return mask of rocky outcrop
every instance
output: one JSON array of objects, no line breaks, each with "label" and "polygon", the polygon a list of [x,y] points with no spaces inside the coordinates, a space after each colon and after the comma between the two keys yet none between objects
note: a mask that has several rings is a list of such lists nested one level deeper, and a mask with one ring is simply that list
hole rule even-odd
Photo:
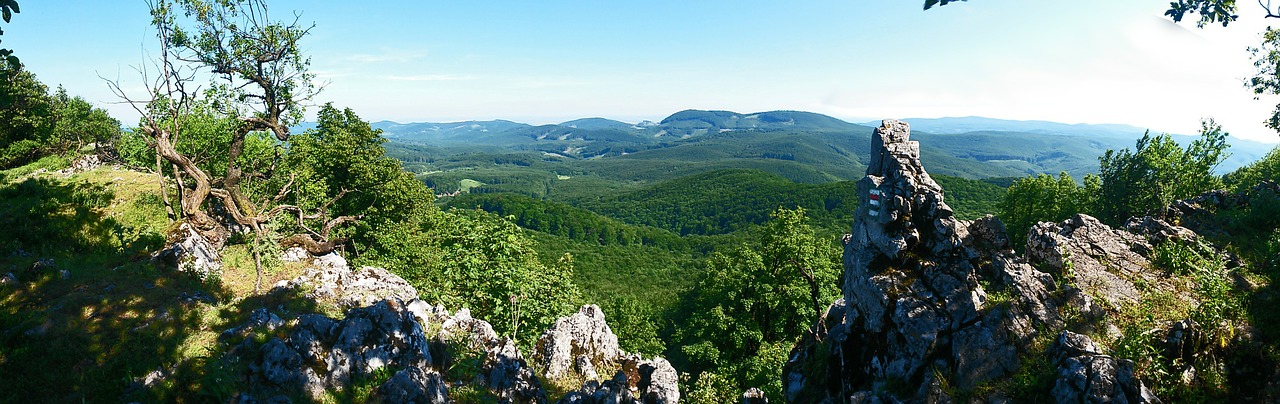
[{"label": "rocky outcrop", "polygon": [[424,370],[420,368],[408,368],[399,371],[377,390],[377,396],[382,402],[391,403],[449,403],[446,384],[439,373],[433,370]]},{"label": "rocky outcrop", "polygon": [[[664,358],[644,359],[638,355],[626,353],[619,346],[617,336],[611,331],[600,308],[594,305],[586,305],[573,315],[559,319],[537,340],[531,360],[549,380],[581,383],[582,387],[577,391],[568,393],[560,402],[571,403],[629,403],[633,402],[656,403],[674,403],[679,401],[678,373]],[[601,375],[614,375],[610,380],[600,380]]]},{"label": "rocky outcrop", "polygon": [[624,356],[617,339],[605,321],[603,312],[596,305],[586,305],[573,315],[558,319],[539,339],[535,345],[531,359],[543,372],[546,377],[556,379],[574,376],[596,380],[599,376],[597,370],[618,369]]},{"label": "rocky outcrop", "polygon": [[194,274],[202,280],[220,274],[222,267],[221,257],[216,246],[187,223],[183,223],[170,235],[171,241],[168,247],[152,255],[153,261],[184,272]]},{"label": "rocky outcrop", "polygon": [[315,301],[333,304],[342,309],[346,309],[369,306],[379,301],[390,298],[409,301],[418,297],[418,291],[404,279],[382,268],[365,266],[357,270],[352,270],[345,259],[335,253],[312,257],[308,254],[286,251],[286,258],[296,258],[301,261],[311,260],[305,273],[292,280],[279,282],[275,287],[304,289],[306,297]]},{"label": "rocky outcrop", "polygon": [[[857,191],[862,202],[845,245],[843,295],[792,351],[783,373],[784,394],[790,402],[852,401],[857,402],[948,402],[951,394],[1005,378],[1019,369],[1025,356],[1043,354],[1032,347],[1035,339],[1055,334],[1067,326],[1063,309],[1069,307],[1074,320],[1102,317],[1105,313],[1092,296],[1099,295],[1113,303],[1137,298],[1131,282],[1148,263],[1139,252],[1152,249],[1145,238],[1112,229],[1083,214],[1062,223],[1042,223],[1033,229],[1026,259],[1014,253],[1000,220],[990,216],[972,221],[958,220],[945,202],[943,190],[920,165],[918,143],[909,140],[909,129],[904,122],[886,121],[873,133],[871,161]],[[1133,376],[1132,365],[1095,352],[1062,358],[1063,398],[1128,396],[1142,385]],[[1087,377],[1080,384],[1073,378],[1081,368]],[[1102,393],[1104,383],[1122,387]]]},{"label": "rocky outcrop", "polygon": [[[935,374],[949,375],[949,382],[964,390],[1013,372],[1038,329],[1061,327],[1056,310],[1059,292],[1052,277],[1017,259],[1010,248],[1001,223],[992,216],[971,222],[956,219],[944,200],[942,189],[919,164],[919,144],[910,140],[906,123],[886,120],[874,133],[872,158],[865,177],[858,184],[858,194],[862,199],[845,252],[844,299],[828,309],[824,322],[795,348],[784,372],[784,388],[789,401],[813,402],[829,396],[840,401],[855,397],[908,400],[945,395]],[[886,386],[918,386],[893,393]]]},{"label": "rocky outcrop", "polygon": [[1128,360],[1113,358],[1103,354],[1101,349],[1087,336],[1064,330],[1058,337],[1050,351],[1058,370],[1058,377],[1051,394],[1058,403],[1098,402],[1157,403],[1162,402],[1134,375],[1134,363]]},{"label": "rocky outcrop", "polygon": [[[326,392],[348,388],[352,382],[385,368],[395,370],[394,375],[376,389],[377,395],[388,402],[447,402],[450,382],[477,386],[498,399],[510,402],[546,402],[545,392],[511,340],[497,337],[488,323],[471,318],[466,309],[450,316],[442,307],[429,305],[419,300],[404,301],[388,299],[366,307],[351,309],[342,321],[315,314],[304,314],[284,325],[284,321],[264,310],[254,313],[246,324],[225,332],[222,339],[238,344],[230,353],[248,364],[249,391],[243,392],[244,397],[271,397],[277,395],[301,395],[314,400],[321,400]],[[253,335],[278,335],[259,345]]]},{"label": "rocky outcrop", "polygon": [[758,388],[751,388],[743,392],[740,403],[743,404],[768,404],[768,400],[763,391]]},{"label": "rocky outcrop", "polygon": [[[223,333],[221,339],[236,346],[229,354],[248,365],[249,388],[241,398],[299,396],[312,400],[324,399],[324,394],[349,387],[352,382],[380,372],[394,372],[374,390],[375,398],[387,402],[450,402],[451,388],[477,390],[499,402],[538,403],[549,400],[539,379],[573,379],[583,387],[566,395],[561,401],[591,403],[678,403],[678,373],[663,358],[647,359],[622,351],[600,308],[591,304],[571,316],[561,318],[538,340],[534,357],[536,366],[530,366],[512,339],[499,337],[489,323],[472,317],[465,307],[451,314],[442,307],[416,299],[417,291],[401,278],[380,268],[365,267],[352,272],[342,257],[332,254],[319,257],[299,257],[310,261],[305,275],[277,285],[278,290],[297,288],[306,291],[306,298],[347,308],[346,316],[339,321],[317,314],[306,314],[287,320],[263,308],[253,311],[246,322]],[[613,375],[612,379],[598,380],[601,375]]]},{"label": "rocky outcrop", "polygon": [[1030,230],[1026,246],[1027,257],[1030,261],[1040,263],[1041,267],[1060,278],[1072,278],[1077,286],[1093,295],[1102,297],[1113,307],[1136,302],[1142,295],[1132,281],[1141,278],[1151,282],[1159,282],[1161,277],[1148,271],[1150,264],[1143,254],[1149,254],[1152,248],[1146,239],[1131,233],[1114,229],[1087,215],[1080,214],[1060,223],[1040,222]]},{"label": "rocky outcrop", "polygon": [[1222,219],[1217,214],[1218,210],[1243,208],[1249,206],[1259,197],[1269,199],[1280,193],[1280,184],[1270,181],[1265,181],[1248,190],[1237,192],[1222,190],[1215,190],[1206,192],[1194,197],[1178,201],[1156,212],[1153,216],[1167,222],[1189,229],[1202,236],[1228,236],[1227,232],[1222,225]]}]

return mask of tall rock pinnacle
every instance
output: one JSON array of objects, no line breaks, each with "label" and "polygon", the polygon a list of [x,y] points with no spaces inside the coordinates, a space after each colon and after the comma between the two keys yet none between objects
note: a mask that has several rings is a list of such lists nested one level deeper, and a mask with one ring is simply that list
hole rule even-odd
[{"label": "tall rock pinnacle", "polygon": [[[946,395],[944,384],[967,391],[984,382],[1009,375],[1019,367],[1019,354],[1025,353],[1037,329],[1062,328],[1051,292],[1057,289],[1051,276],[1035,270],[1013,254],[999,219],[988,217],[973,221],[958,220],[944,201],[943,190],[922,167],[918,143],[910,140],[907,123],[886,119],[872,136],[872,152],[866,175],[857,184],[861,201],[844,254],[843,299],[833,304],[815,330],[795,347],[783,374],[787,399],[794,402],[817,402],[829,399],[858,402],[878,397],[884,401],[934,401]],[[993,303],[987,288],[1013,298]]]}]

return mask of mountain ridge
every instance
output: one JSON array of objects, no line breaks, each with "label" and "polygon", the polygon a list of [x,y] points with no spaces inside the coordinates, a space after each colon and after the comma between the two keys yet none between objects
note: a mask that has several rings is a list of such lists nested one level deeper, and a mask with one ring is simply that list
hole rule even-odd
[{"label": "mountain ridge", "polygon": [[[783,110],[743,113],[725,110],[686,109],[672,114],[657,122],[632,123],[600,117],[581,118],[554,124],[536,125],[500,119],[436,123],[379,121],[371,124],[393,142],[424,144],[452,150],[503,154],[532,152],[550,157],[574,160],[654,158],[677,155],[680,162],[698,162],[731,159],[762,159],[783,163],[822,160],[826,166],[866,164],[859,159],[865,146],[858,136],[869,132],[879,121],[857,123],[814,112]],[[927,140],[922,151],[927,160],[947,167],[938,167],[948,174],[976,178],[1068,173],[1078,178],[1097,169],[1097,159],[1107,151],[1129,148],[1148,130],[1125,124],[1069,124],[1039,120],[1016,121],[972,116],[955,118],[917,118],[907,119],[917,137]],[[1276,146],[1229,136],[1230,156],[1217,170],[1222,174],[1257,160]],[[1186,145],[1196,137],[1173,133],[1174,140]],[[848,174],[824,169],[822,175],[842,178]]]}]

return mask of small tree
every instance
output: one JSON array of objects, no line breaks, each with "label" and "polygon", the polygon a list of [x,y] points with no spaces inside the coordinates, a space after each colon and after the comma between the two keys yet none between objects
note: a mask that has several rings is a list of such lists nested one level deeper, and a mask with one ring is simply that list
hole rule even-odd
[{"label": "small tree", "polygon": [[1134,150],[1125,149],[1118,152],[1109,149],[1100,159],[1100,174],[1103,185],[1098,207],[1101,218],[1108,223],[1118,224],[1134,215],[1141,215],[1174,202],[1222,186],[1221,179],[1212,172],[1227,156],[1225,139],[1228,134],[1211,119],[1203,122],[1200,137],[1183,150],[1168,134],[1152,136],[1148,133],[1138,140]]},{"label": "small tree", "polygon": [[779,209],[771,213],[772,220],[760,229],[755,245],[737,249],[725,254],[716,251],[707,261],[707,273],[684,298],[683,309],[690,313],[689,322],[678,330],[676,337],[694,372],[709,372],[731,378],[738,392],[747,387],[761,387],[773,399],[781,399],[781,369],[790,346],[820,316],[822,308],[834,301],[838,294],[839,263],[834,242],[819,239],[808,224],[803,208],[793,210]]},{"label": "small tree", "polygon": [[[330,218],[323,207],[317,212],[305,212],[299,207],[280,203],[290,192],[293,181],[271,182],[277,176],[276,159],[269,161],[245,158],[246,145],[255,133],[270,135],[278,147],[290,141],[289,126],[302,118],[304,104],[318,91],[312,84],[313,75],[308,72],[309,60],[303,55],[299,43],[311,28],[300,24],[298,14],[288,23],[273,20],[262,0],[161,0],[149,4],[160,47],[160,55],[155,64],[158,76],[149,79],[147,70],[142,68],[144,79],[151,83],[147,100],[132,100],[117,82],[109,82],[113,90],[143,115],[140,130],[156,153],[174,166],[180,191],[180,218],[218,246],[223,245],[229,232],[213,214],[212,195],[230,220],[251,230],[259,240],[265,237],[264,225],[277,215],[285,213],[298,216],[298,220],[328,220],[316,234],[304,234],[298,238],[314,255],[334,250],[334,245],[326,239],[334,226],[359,219],[350,215]],[[202,98],[212,109],[236,120],[225,130],[229,135],[225,143],[216,144],[216,155],[225,156],[225,166],[215,175],[176,146],[191,139],[188,126],[195,125],[192,112]],[[199,75],[209,75],[213,84],[203,94],[193,84]],[[261,253],[255,245],[253,252],[261,284]]]},{"label": "small tree", "polygon": [[1093,213],[1101,186],[1100,178],[1091,174],[1085,176],[1083,186],[1077,184],[1073,178],[1065,172],[1061,172],[1057,179],[1049,175],[1042,174],[1017,180],[1009,187],[999,204],[1000,217],[1007,227],[1009,236],[1015,241],[1014,246],[1020,245],[1016,240],[1021,240],[1035,223],[1043,221],[1058,222],[1079,213]]}]

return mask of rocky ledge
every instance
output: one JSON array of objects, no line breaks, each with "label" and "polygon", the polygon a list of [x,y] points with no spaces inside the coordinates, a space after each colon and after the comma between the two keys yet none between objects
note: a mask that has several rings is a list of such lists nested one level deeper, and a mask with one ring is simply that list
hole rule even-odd
[{"label": "rocky ledge", "polygon": [[[1025,258],[1013,252],[1002,222],[991,216],[972,221],[958,220],[945,202],[943,191],[920,165],[918,142],[910,141],[908,124],[887,119],[873,134],[871,162],[857,189],[861,202],[844,255],[844,297],[829,307],[824,317],[794,348],[782,375],[787,400],[795,402],[951,402],[954,394],[1011,377],[1028,357],[1048,354],[1059,371],[1051,394],[1058,402],[1102,401],[1159,402],[1134,372],[1133,362],[1108,356],[1087,337],[1068,330],[1068,325],[1089,324],[1115,306],[1137,298],[1134,282],[1146,281],[1149,287],[1159,287],[1159,280],[1144,274],[1151,245],[1145,237],[1109,227],[1084,214],[1061,223],[1041,223],[1032,230]],[[1166,237],[1194,235],[1188,230],[1152,222],[1153,233]],[[1045,340],[1056,341],[1051,349],[1043,347]],[[988,400],[1007,400],[995,392]]]},{"label": "rocky ledge", "polygon": [[583,386],[558,399],[567,403],[673,403],[679,400],[676,371],[663,358],[645,359],[621,350],[599,307],[584,305],[577,314],[559,319],[537,342],[534,354],[527,360],[512,339],[498,336],[488,322],[473,318],[465,307],[451,314],[443,307],[416,299],[417,291],[401,278],[381,268],[365,267],[354,271],[337,255],[314,257],[290,252],[292,260],[311,260],[304,276],[277,284],[277,292],[295,288],[304,292],[308,299],[346,309],[345,318],[335,319],[318,314],[303,314],[286,320],[265,308],[253,312],[246,323],[223,332],[221,340],[233,346],[228,354],[233,362],[246,363],[242,377],[248,387],[237,395],[238,402],[289,401],[290,397],[317,400],[381,375],[386,379],[375,387],[372,395],[376,401],[432,403],[467,401],[467,397],[489,397],[500,402],[539,403],[550,401],[543,380]]}]

